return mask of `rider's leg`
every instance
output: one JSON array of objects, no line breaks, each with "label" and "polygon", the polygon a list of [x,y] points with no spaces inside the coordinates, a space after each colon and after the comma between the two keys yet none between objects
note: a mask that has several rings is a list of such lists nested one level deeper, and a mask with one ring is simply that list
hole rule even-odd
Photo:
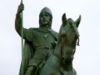
[{"label": "rider's leg", "polygon": [[42,62],[43,64],[44,59],[45,61],[46,56],[48,53],[48,51],[46,50],[39,50],[41,51],[37,50],[35,53],[34,57],[29,61],[29,67],[28,67],[26,72],[25,75],[34,75],[37,70],[38,66],[39,68]]}]

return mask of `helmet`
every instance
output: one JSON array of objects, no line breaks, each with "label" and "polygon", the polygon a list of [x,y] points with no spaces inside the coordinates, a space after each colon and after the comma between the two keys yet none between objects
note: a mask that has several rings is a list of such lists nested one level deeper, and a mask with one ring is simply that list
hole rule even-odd
[{"label": "helmet", "polygon": [[51,10],[47,7],[44,7],[41,11],[39,16],[40,18],[43,12],[44,12],[48,13],[51,17],[52,19],[52,14]]}]

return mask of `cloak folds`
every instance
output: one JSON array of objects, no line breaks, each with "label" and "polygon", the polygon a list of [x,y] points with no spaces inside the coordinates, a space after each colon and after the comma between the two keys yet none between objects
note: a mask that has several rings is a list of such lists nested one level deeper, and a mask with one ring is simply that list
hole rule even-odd
[{"label": "cloak folds", "polygon": [[28,64],[29,66],[29,61],[32,57],[33,54],[34,56],[34,51],[33,53],[34,49],[33,51],[34,48],[32,47],[30,42],[26,41],[25,41],[23,50],[22,51],[22,59],[20,69],[19,75],[25,75],[25,73],[27,70]]}]

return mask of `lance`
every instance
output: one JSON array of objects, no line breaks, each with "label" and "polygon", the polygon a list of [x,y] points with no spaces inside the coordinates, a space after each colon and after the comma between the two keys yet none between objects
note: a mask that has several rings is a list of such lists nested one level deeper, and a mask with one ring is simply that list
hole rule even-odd
[{"label": "lance", "polygon": [[[21,37],[22,35],[21,40],[21,44],[22,56],[23,58],[23,12],[21,13],[22,21],[22,25],[21,29],[22,27],[21,32]],[[21,4],[23,4],[23,0],[21,0]]]}]

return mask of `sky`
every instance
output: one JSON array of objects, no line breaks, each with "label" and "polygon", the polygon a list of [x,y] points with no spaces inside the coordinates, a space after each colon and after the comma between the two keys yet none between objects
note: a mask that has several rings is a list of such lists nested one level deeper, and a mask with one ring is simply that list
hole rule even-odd
[{"label": "sky", "polygon": [[[73,62],[73,66],[76,70],[78,75],[100,75],[100,69],[99,71],[100,65],[100,45],[99,47],[100,39],[100,33],[99,35],[100,29],[100,9],[99,11],[100,5],[100,1],[98,0],[23,0],[23,1],[25,8],[23,14],[23,26],[26,28],[34,27],[38,27],[39,26],[38,22],[39,16],[38,16],[42,8],[45,7],[45,6],[50,8],[52,12],[53,16],[53,18],[52,29],[58,32],[62,22],[61,21],[61,17],[63,13],[66,13],[67,18],[71,18],[75,20],[80,16],[81,14],[82,18],[79,28],[80,38],[80,46],[77,46],[77,47]],[[0,75],[18,75],[21,61],[21,40],[20,36],[16,33],[15,28],[15,17],[17,10],[19,3],[20,5],[20,0],[0,0]]]}]

